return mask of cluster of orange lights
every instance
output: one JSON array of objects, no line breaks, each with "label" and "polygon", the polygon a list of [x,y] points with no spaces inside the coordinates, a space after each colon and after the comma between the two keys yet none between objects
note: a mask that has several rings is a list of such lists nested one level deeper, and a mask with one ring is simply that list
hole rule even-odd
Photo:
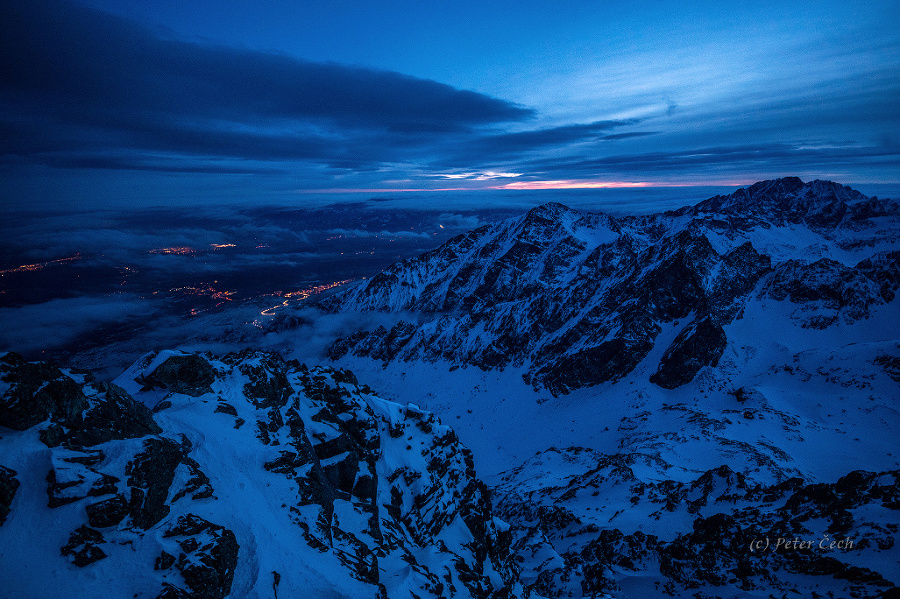
[{"label": "cluster of orange lights", "polygon": [[198,287],[188,286],[173,288],[168,291],[171,293],[183,293],[189,295],[205,295],[217,299],[228,299],[228,296],[234,295],[237,292],[229,291],[217,291],[213,286],[208,285],[204,287]]},{"label": "cluster of orange lights", "polygon": [[194,248],[187,246],[180,246],[176,247],[159,248],[150,250],[149,249],[149,253],[154,254],[186,255],[192,255],[196,253],[196,250]]},{"label": "cluster of orange lights", "polygon": [[11,273],[37,271],[51,265],[65,263],[81,259],[81,255],[80,253],[70,257],[32,264],[22,265],[18,267],[4,270],[0,270],[0,275]]},{"label": "cluster of orange lights", "polygon": [[[190,295],[207,296],[216,302],[214,307],[218,307],[222,305],[226,302],[234,301],[231,296],[236,295],[236,291],[219,291],[210,285],[203,287],[194,287],[188,286],[169,289],[169,293],[182,293],[186,295]],[[195,316],[207,311],[208,309],[191,308],[190,315]],[[158,293],[154,291],[154,295]]]},{"label": "cluster of orange lights", "polygon": [[313,286],[301,290],[285,293],[276,292],[276,295],[287,298],[280,304],[271,307],[261,311],[261,315],[269,316],[273,315],[276,310],[289,305],[291,299],[298,300],[303,300],[313,295],[318,294],[333,288],[353,281],[354,278],[330,283]]}]

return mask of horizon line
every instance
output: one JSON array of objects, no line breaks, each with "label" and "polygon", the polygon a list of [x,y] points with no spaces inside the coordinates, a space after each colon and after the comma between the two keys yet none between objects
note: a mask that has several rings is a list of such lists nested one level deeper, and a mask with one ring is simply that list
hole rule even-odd
[{"label": "horizon line", "polygon": [[629,181],[556,180],[540,180],[527,182],[516,182],[497,186],[424,188],[382,188],[378,187],[358,188],[295,189],[293,193],[311,194],[320,193],[326,194],[335,193],[397,193],[466,191],[470,192],[489,191],[523,191],[569,189],[612,189],[635,188],[668,188],[691,187],[739,187],[753,184],[758,181],[740,182],[702,182],[696,183]]}]

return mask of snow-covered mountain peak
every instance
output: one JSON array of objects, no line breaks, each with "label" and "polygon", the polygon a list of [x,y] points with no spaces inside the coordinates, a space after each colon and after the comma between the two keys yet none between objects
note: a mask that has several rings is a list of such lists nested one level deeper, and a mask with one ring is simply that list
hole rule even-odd
[{"label": "snow-covered mountain peak", "polygon": [[[329,310],[418,311],[435,314],[416,326],[403,323],[389,330],[359,333],[338,342],[330,352],[334,359],[349,353],[384,360],[442,360],[484,368],[523,367],[529,381],[556,394],[621,378],[653,355],[649,381],[670,389],[689,382],[705,367],[715,367],[730,341],[723,327],[740,317],[744,304],[766,299],[795,303],[797,327],[821,327],[869,318],[870,308],[891,301],[897,284],[890,252],[900,248],[900,212],[894,202],[874,200],[836,183],[789,178],[766,181],[673,213],[619,218],[581,212],[554,202],[540,206],[519,217],[480,228],[419,257],[396,264],[360,286],[329,298],[324,305]],[[674,336],[654,352],[661,332],[674,324]]]},{"label": "snow-covered mountain peak", "polygon": [[857,221],[896,212],[897,202],[883,201],[868,197],[849,187],[830,181],[815,180],[805,183],[795,176],[778,179],[763,181],[724,196],[717,196],[698,204],[692,211],[696,214],[710,213],[729,216],[761,219],[761,223],[776,225],[788,223],[802,223],[815,228],[827,228],[839,226],[847,221]]}]

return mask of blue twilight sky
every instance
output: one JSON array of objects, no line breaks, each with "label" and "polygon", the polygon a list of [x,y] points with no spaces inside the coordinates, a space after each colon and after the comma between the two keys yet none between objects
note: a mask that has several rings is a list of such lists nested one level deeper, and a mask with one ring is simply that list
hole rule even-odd
[{"label": "blue twilight sky", "polygon": [[0,6],[0,202],[6,209],[218,200],[281,201],[318,192],[503,188],[516,189],[634,185],[728,185],[785,175],[831,179],[847,184],[900,183],[900,5],[895,1],[844,2],[566,1],[553,2],[212,0],[5,0]]}]

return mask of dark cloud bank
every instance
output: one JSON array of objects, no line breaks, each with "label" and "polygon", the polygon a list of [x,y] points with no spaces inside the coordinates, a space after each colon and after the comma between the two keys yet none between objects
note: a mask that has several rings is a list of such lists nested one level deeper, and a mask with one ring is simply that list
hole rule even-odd
[{"label": "dark cloud bank", "polygon": [[401,74],[327,63],[313,63],[278,54],[168,39],[127,20],[60,0],[41,2],[4,2],[0,8],[0,62],[3,74],[0,90],[0,151],[8,157],[66,167],[159,169],[208,171],[230,167],[196,164],[168,165],[147,157],[147,153],[266,160],[314,159],[348,165],[397,158],[384,150],[404,142],[420,143],[436,135],[469,131],[475,127],[532,118],[534,111],[500,99]]}]

